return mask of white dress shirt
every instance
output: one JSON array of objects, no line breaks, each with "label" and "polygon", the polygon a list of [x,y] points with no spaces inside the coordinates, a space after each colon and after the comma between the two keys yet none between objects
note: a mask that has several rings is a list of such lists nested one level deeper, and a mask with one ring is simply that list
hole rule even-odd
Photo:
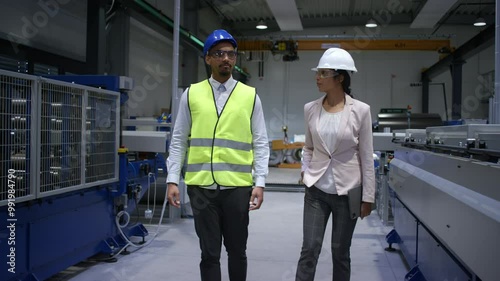
[{"label": "white dress shirt", "polygon": [[[188,146],[188,138],[190,134],[191,126],[191,117],[187,99],[187,93],[189,89],[188,87],[182,95],[179,104],[179,108],[172,134],[171,142],[169,148],[169,156],[166,162],[168,174],[166,179],[167,183],[173,183],[178,184],[180,179],[180,174]],[[253,166],[254,172],[254,180],[255,186],[265,187],[265,182],[268,172],[269,146],[264,116],[260,99],[257,94],[251,121],[252,127],[252,132],[254,160]],[[210,77],[209,81],[212,87],[218,113],[220,114],[226,103],[230,94],[236,86],[237,81],[231,77],[223,84]],[[215,185],[207,188],[217,188]],[[221,186],[221,189],[228,188]]]}]

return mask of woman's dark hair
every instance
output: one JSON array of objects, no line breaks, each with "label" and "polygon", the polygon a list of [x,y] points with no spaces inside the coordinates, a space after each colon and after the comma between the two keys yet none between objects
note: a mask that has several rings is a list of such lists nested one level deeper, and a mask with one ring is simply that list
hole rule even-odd
[{"label": "woman's dark hair", "polygon": [[337,73],[339,73],[339,75],[343,75],[344,77],[342,84],[343,89],[345,93],[346,93],[353,98],[353,94],[352,96],[350,87],[351,81],[350,76],[348,71],[344,70],[336,70]]}]

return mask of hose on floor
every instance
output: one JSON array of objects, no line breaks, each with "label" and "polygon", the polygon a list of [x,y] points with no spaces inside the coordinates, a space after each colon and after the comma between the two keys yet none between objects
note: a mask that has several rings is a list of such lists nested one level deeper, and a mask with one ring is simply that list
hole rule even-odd
[{"label": "hose on floor", "polygon": [[[156,232],[152,232],[153,237],[144,243],[143,244],[139,244],[132,241],[126,236],[122,229],[126,227],[130,220],[130,215],[127,211],[123,210],[117,213],[115,217],[115,224],[121,235],[127,244],[122,247],[119,251],[110,257],[110,259],[116,257],[124,251],[127,247],[131,246],[139,249],[144,247],[150,244],[157,236],[162,222],[166,207],[167,203],[167,196],[165,193],[165,197],[159,221],[157,227]],[[150,182],[149,177],[153,177],[154,181],[154,185],[155,193],[154,197],[156,198],[156,179],[153,173],[148,173],[148,183],[150,186]],[[120,224],[120,220],[124,215],[126,219],[126,223]],[[155,207],[156,199],[153,206],[153,212]],[[148,185],[148,193],[150,187]],[[151,217],[150,223],[152,219]]]}]

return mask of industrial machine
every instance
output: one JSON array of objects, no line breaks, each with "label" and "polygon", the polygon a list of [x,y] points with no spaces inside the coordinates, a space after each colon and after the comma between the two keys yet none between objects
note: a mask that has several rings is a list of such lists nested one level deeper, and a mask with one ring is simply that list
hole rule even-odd
[{"label": "industrial machine", "polygon": [[375,203],[376,210],[383,224],[388,225],[393,225],[393,197],[392,191],[388,186],[388,168],[390,160],[393,158],[394,152],[398,147],[397,140],[400,139],[404,139],[405,134],[400,132],[373,132],[373,139],[375,171],[376,187],[376,205]]},{"label": "industrial machine", "polygon": [[464,125],[429,127],[425,129],[406,130],[405,137],[400,139],[389,166],[388,183],[394,195],[394,229],[386,237],[387,243],[398,243],[411,269],[404,280],[452,280],[457,281],[466,280],[499,281],[500,271],[497,254],[500,250],[500,190],[498,182],[500,175],[500,125],[483,125]]},{"label": "industrial machine", "polygon": [[[137,203],[157,177],[159,171],[166,171],[164,159],[160,153],[151,153],[143,155],[131,154],[126,147],[120,147],[121,132],[120,123],[120,104],[126,100],[126,92],[119,93],[120,87],[127,85],[121,77],[108,76],[91,78],[91,83],[70,83],[44,77],[39,77],[0,70],[0,178],[0,220],[5,227],[0,228],[0,241],[1,263],[0,280],[43,280],[81,261],[98,254],[109,262],[131,247],[140,247],[150,233],[142,224],[132,222]],[[107,87],[96,87],[95,83],[109,83]],[[145,245],[152,240],[149,236]]]},{"label": "industrial machine", "polygon": [[378,114],[377,119],[373,127],[373,132],[378,132],[391,131],[405,129],[424,129],[430,126],[442,126],[443,122],[441,116],[436,113],[412,113],[410,105],[408,108],[382,108]]}]

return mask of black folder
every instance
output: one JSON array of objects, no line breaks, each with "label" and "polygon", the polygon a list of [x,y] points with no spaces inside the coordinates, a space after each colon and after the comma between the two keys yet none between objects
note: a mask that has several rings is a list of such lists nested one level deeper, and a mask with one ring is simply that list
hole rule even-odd
[{"label": "black folder", "polygon": [[355,219],[359,217],[360,215],[361,210],[362,194],[362,186],[359,186],[349,190],[348,192],[349,208],[351,219]]}]

